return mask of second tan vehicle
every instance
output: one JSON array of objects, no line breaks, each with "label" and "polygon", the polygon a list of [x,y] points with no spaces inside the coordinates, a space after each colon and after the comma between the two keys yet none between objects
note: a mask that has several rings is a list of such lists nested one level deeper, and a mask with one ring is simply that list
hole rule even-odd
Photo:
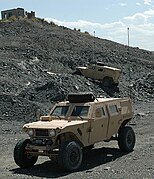
[{"label": "second tan vehicle", "polygon": [[78,67],[76,68],[76,72],[74,73],[79,74],[80,74],[88,78],[90,78],[94,80],[97,80],[102,82],[104,86],[118,85],[121,72],[121,70],[120,69],[107,66],[100,62],[96,62],[98,63],[89,64],[88,66],[84,67]]},{"label": "second tan vehicle", "polygon": [[135,135],[133,130],[130,126],[126,126],[133,116],[132,105],[132,101],[128,98],[95,98],[92,93],[88,93],[84,94],[80,93],[81,94],[69,94],[67,101],[60,102],[56,104],[51,110],[50,114],[46,116],[41,116],[39,121],[26,124],[23,126],[23,130],[29,135],[29,138],[19,141],[16,145],[14,149],[14,159],[17,165],[21,167],[20,168],[33,166],[36,162],[39,156],[47,156],[51,159],[56,158],[64,169],[68,171],[76,171],[80,166],[82,162],[83,154],[83,149],[87,149],[93,148],[95,143],[103,141],[117,140],[119,147],[122,151],[129,152],[133,150],[135,143]]}]

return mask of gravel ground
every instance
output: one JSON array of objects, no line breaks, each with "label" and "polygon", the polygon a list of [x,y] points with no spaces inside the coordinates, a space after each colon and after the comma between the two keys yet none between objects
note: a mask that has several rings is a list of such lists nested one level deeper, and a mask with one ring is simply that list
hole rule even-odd
[{"label": "gravel ground", "polygon": [[[0,103],[0,120],[22,120],[30,120],[34,118],[39,109],[43,115],[47,112],[51,106],[53,102],[63,100],[69,92],[92,91],[97,97],[98,95],[117,97],[128,96],[130,92],[133,98],[137,101],[152,101],[154,98],[154,53],[137,48],[130,47],[128,52],[128,47],[108,40],[97,38],[87,34],[59,26],[52,23],[48,23],[40,19],[22,19],[11,22],[0,21]],[[93,61],[99,61],[110,66],[120,68],[122,72],[119,82],[119,86],[117,87],[106,88],[99,83],[90,80],[82,76],[72,74],[77,66],[82,66]],[[93,47],[95,41],[95,49]]]},{"label": "gravel ground", "polygon": [[[42,19],[37,18],[35,19],[20,19],[13,21],[0,21],[0,117],[0,178],[14,179],[45,178],[131,178],[154,179],[154,125],[153,123],[154,115],[154,53],[135,47],[130,47],[128,52],[128,47],[105,39],[95,38],[89,34],[70,29],[46,22]],[[104,143],[96,144],[92,151],[85,152],[82,166],[78,172],[72,173],[61,172],[56,162],[51,161],[46,158],[40,157],[38,161],[34,167],[27,169],[19,169],[13,160],[13,149],[18,140],[27,137],[21,131],[23,124],[36,118],[38,111],[43,115],[47,113],[55,101],[63,100],[69,92],[81,92],[87,91],[93,92],[97,96],[101,95],[107,97],[120,97],[127,96],[131,93],[134,103],[135,116],[131,123],[135,131],[137,139],[136,145],[134,151],[128,154],[120,152],[116,142]],[[99,61],[109,66],[120,68],[122,71],[118,87],[105,88],[99,83],[78,75],[73,75],[74,70],[78,66],[93,62]]]},{"label": "gravel ground", "polygon": [[70,173],[62,172],[56,162],[52,161],[45,157],[40,157],[35,166],[31,168],[25,169],[20,169],[15,163],[13,159],[13,150],[15,145],[19,139],[28,137],[20,131],[24,122],[16,121],[7,121],[9,120],[0,121],[0,139],[1,143],[0,148],[0,178],[7,179],[15,179],[46,178],[108,178],[123,179],[121,178],[138,179],[154,179],[154,126],[153,122],[154,114],[154,103],[150,103],[138,103],[134,104],[135,117],[130,124],[135,130],[137,140],[136,145],[133,152],[129,153],[124,153],[119,150],[116,141],[112,141],[108,143],[96,143],[95,148],[90,151],[84,152],[83,164],[78,172]]}]

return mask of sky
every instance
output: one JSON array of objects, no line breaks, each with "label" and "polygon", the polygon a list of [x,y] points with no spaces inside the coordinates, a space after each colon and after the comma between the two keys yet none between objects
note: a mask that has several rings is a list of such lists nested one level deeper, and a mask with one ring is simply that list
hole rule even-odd
[{"label": "sky", "polygon": [[28,11],[36,11],[36,17],[44,18],[48,21],[52,21],[59,25],[65,26],[72,29],[80,29],[82,33],[86,31],[91,34],[101,38],[111,40],[123,44],[128,45],[128,27],[129,29],[129,45],[134,47],[138,47],[147,50],[154,51],[154,0],[47,0],[49,1],[43,0],[0,0],[0,11],[4,10],[21,7]]}]

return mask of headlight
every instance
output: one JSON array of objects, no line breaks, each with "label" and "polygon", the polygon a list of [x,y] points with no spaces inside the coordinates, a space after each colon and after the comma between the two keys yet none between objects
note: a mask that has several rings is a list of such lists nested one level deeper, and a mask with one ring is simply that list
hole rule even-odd
[{"label": "headlight", "polygon": [[32,137],[34,134],[34,130],[33,129],[29,129],[28,132],[27,132],[30,137]]},{"label": "headlight", "polygon": [[53,129],[48,131],[49,133],[50,138],[51,137],[55,137],[56,135],[56,130]]}]

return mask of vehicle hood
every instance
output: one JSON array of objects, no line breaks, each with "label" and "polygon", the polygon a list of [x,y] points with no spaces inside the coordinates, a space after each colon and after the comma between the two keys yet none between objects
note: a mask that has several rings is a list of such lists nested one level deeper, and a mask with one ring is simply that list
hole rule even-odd
[{"label": "vehicle hood", "polygon": [[72,126],[81,124],[89,122],[86,120],[80,121],[74,120],[76,121],[59,120],[53,120],[51,121],[39,121],[26,124],[22,127],[25,129],[31,128],[38,129],[43,129],[41,128],[46,129],[54,129],[58,128],[62,129],[69,126]]}]

